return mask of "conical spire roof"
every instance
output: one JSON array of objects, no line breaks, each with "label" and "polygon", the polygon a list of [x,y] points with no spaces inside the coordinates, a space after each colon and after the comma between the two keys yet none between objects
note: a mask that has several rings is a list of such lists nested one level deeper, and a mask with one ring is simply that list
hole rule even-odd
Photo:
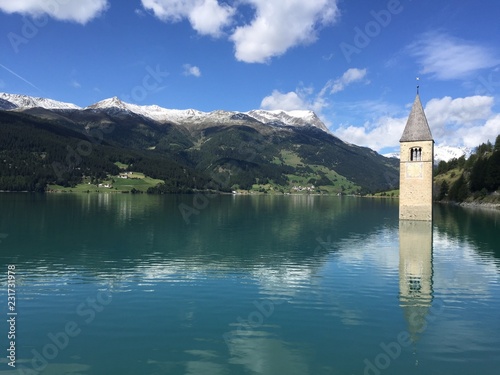
[{"label": "conical spire roof", "polygon": [[424,141],[433,141],[432,135],[420,100],[418,92],[417,94],[409,116],[402,136],[399,142]]}]

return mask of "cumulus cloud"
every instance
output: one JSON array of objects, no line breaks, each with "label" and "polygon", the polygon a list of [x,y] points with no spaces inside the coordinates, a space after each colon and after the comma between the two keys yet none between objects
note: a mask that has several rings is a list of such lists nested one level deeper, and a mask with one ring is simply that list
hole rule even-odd
[{"label": "cumulus cloud", "polygon": [[328,85],[331,86],[331,94],[336,93],[344,90],[346,86],[350,85],[352,83],[361,81],[365,78],[367,71],[366,69],[349,68],[340,78],[333,81],[330,81]]},{"label": "cumulus cloud", "polygon": [[328,104],[322,93],[315,94],[313,89],[309,87],[300,87],[293,91],[285,93],[278,90],[273,90],[272,94],[264,98],[261,102],[261,109],[272,110],[283,110],[287,111],[298,110],[312,110],[318,115],[327,126],[330,124],[328,120],[322,116],[322,111]]},{"label": "cumulus cloud", "polygon": [[[312,43],[316,40],[318,31],[323,27],[332,23],[338,18],[339,12],[337,5],[338,0],[242,0],[236,1],[229,5],[219,0],[141,0],[144,9],[151,11],[156,17],[165,22],[178,22],[184,20],[188,20],[195,31],[202,35],[217,37],[227,34],[234,44],[235,56],[237,60],[249,63],[266,63],[273,57],[280,56],[293,47],[297,45]],[[251,20],[246,20],[246,13],[248,5],[253,9],[254,13]]]},{"label": "cumulus cloud", "polygon": [[399,144],[399,140],[406,124],[406,118],[396,118],[385,116],[373,122],[367,122],[362,126],[346,125],[342,125],[333,130],[334,134],[345,141],[353,144],[365,146],[377,151],[381,151],[382,149],[395,147]]},{"label": "cumulus cloud", "polygon": [[215,37],[222,35],[223,28],[231,24],[233,16],[235,13],[236,9],[226,4],[221,4],[216,0],[141,0],[142,4],[144,8],[153,12],[156,17],[166,22],[178,22],[185,19],[189,21],[194,30],[203,35],[209,35]]},{"label": "cumulus cloud", "polygon": [[435,78],[441,80],[446,80],[466,78],[476,73],[481,69],[493,67],[500,63],[500,60],[490,48],[468,41],[453,37],[447,34],[434,32],[430,32],[424,34],[415,42],[408,46],[408,52],[416,58],[421,67],[421,73],[431,75]]},{"label": "cumulus cloud", "polygon": [[500,134],[500,115],[493,112],[494,98],[489,96],[473,96],[469,97],[453,99],[449,97],[439,99],[433,99],[428,102],[425,109],[428,121],[432,129],[435,140],[441,144],[448,145],[462,145],[468,147],[475,147],[484,142],[489,140],[493,142],[498,134]]},{"label": "cumulus cloud", "polygon": [[184,70],[184,75],[188,76],[201,77],[201,71],[199,68],[199,67],[188,64],[184,64],[183,66]]},{"label": "cumulus cloud", "polygon": [[299,97],[297,93],[292,91],[293,92],[283,93],[277,90],[274,90],[271,95],[264,98],[261,103],[261,108],[268,110],[275,110],[279,109],[287,111],[304,109],[308,106],[303,99]]},{"label": "cumulus cloud", "polygon": [[427,104],[425,108],[425,112],[429,123],[432,128],[434,138],[446,138],[451,129],[466,129],[479,124],[489,118],[492,114],[492,107],[494,103],[493,97],[485,96],[474,96],[463,98],[452,99],[451,97],[447,96],[440,99],[431,99]]},{"label": "cumulus cloud", "polygon": [[484,124],[480,124],[475,126],[459,128],[456,134],[459,139],[463,140],[463,145],[471,148],[476,147],[481,144],[489,140],[490,142],[494,143],[496,138],[500,133],[500,114],[496,114],[496,115],[487,120]]},{"label": "cumulus cloud", "polygon": [[260,63],[267,62],[270,58],[281,55],[291,48],[297,45],[315,42],[318,29],[335,21],[338,16],[337,0],[290,0],[286,1],[278,0],[243,0],[255,8],[255,16],[250,24],[237,27],[230,39],[235,43],[235,56],[237,60],[249,63]]},{"label": "cumulus cloud", "polygon": [[47,15],[55,19],[63,21],[70,21],[84,24],[99,16],[108,9],[109,5],[108,0],[88,0],[68,1],[46,0],[48,1],[32,0],[0,0],[0,10],[6,13],[17,13],[37,17]]},{"label": "cumulus cloud", "polygon": [[[475,147],[480,144],[489,140],[493,142],[500,131],[500,114],[493,113],[494,98],[487,96],[473,96],[454,99],[450,97],[436,98],[430,100],[424,108],[435,142],[440,145]],[[407,114],[403,117],[382,116],[372,121],[367,122],[360,126],[349,124],[340,126],[333,130],[334,134],[348,142],[369,147],[377,151],[390,148],[395,149],[399,146],[399,140],[407,120]]]}]

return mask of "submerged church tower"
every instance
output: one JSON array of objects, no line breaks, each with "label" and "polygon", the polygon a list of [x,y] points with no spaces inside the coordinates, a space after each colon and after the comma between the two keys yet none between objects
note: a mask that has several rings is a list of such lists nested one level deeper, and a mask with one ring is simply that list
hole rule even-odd
[{"label": "submerged church tower", "polygon": [[422,106],[417,87],[417,94],[414,102],[402,136],[400,140],[400,192],[399,215],[399,220],[417,220],[432,221],[433,182],[434,142],[430,129]]}]

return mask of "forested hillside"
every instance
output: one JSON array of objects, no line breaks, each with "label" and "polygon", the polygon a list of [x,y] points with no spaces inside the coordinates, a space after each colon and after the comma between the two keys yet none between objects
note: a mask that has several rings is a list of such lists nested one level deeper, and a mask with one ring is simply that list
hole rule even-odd
[{"label": "forested hillside", "polygon": [[441,161],[438,165],[435,176],[435,181],[438,188],[438,200],[461,202],[472,200],[500,201],[498,191],[500,187],[500,134],[496,139],[494,146],[489,142],[481,144],[467,160],[463,157],[457,159],[453,159],[448,162]]},{"label": "forested hillside", "polygon": [[133,113],[112,109],[52,110],[33,108],[23,111],[0,111],[0,191],[46,191],[49,186],[74,187],[83,183],[94,185],[114,179],[123,171],[139,172],[164,182],[147,190],[151,193],[171,193],[204,190],[228,192],[235,190],[270,192],[286,192],[303,191],[319,193],[367,193],[396,188],[399,182],[398,161],[384,157],[370,149],[346,143],[328,132],[311,125],[291,126],[278,122],[267,124],[240,114],[220,120],[214,118],[182,124],[161,123]]},{"label": "forested hillside", "polygon": [[97,181],[105,179],[109,175],[117,175],[120,171],[116,162],[132,165],[134,170],[144,173],[151,177],[168,181],[169,192],[176,192],[203,187],[208,181],[207,177],[166,157],[114,145],[101,137],[87,135],[52,121],[48,121],[22,114],[0,111],[0,190],[9,191],[27,191],[44,192],[48,184],[55,184],[66,187],[71,187],[81,182],[85,176]]}]

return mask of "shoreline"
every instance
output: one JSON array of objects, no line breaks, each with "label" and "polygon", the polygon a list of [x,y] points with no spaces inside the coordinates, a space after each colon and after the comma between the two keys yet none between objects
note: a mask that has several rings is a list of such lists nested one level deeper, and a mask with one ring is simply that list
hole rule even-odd
[{"label": "shoreline", "polygon": [[[88,190],[91,191],[71,191],[51,190],[43,192],[17,191],[0,190],[0,194],[4,193],[9,194],[17,193],[28,194],[75,194],[79,195],[84,194],[110,194],[114,195],[118,194],[137,195],[149,195],[153,196],[158,195],[185,195],[208,194],[223,195],[246,196],[327,196],[350,197],[363,198],[382,199],[399,200],[399,196],[383,196],[367,195],[345,194],[340,195],[338,194],[311,193],[307,194],[293,193],[285,193],[273,194],[258,192],[240,192],[236,193],[224,192],[206,191],[200,190],[196,191],[179,193],[180,192],[161,194],[149,194],[142,191],[134,193],[130,191],[111,190],[105,191]],[[480,202],[464,202],[434,201],[434,203],[457,206],[474,209],[484,209],[496,211],[500,210],[500,203]]]},{"label": "shoreline", "polygon": [[463,202],[459,203],[455,203],[456,205],[467,208],[477,208],[493,210],[500,210],[500,203],[490,203],[484,202],[486,203],[476,202]]},{"label": "shoreline", "polygon": [[10,191],[0,190],[0,193],[9,193],[46,194],[54,195],[61,194],[75,194],[79,195],[88,194],[108,194],[115,195],[119,194],[142,195],[149,195],[153,196],[160,195],[194,195],[198,194],[217,195],[250,196],[327,196],[350,197],[354,197],[363,198],[364,196],[353,194],[338,194],[316,193],[267,193],[256,191],[236,192],[238,193],[229,192],[206,190],[196,190],[189,192],[174,192],[161,194],[153,193],[149,193],[142,191],[135,192],[118,190],[108,190],[98,191],[89,189],[89,191],[76,191],[54,190],[50,190],[42,192],[24,191]]}]

